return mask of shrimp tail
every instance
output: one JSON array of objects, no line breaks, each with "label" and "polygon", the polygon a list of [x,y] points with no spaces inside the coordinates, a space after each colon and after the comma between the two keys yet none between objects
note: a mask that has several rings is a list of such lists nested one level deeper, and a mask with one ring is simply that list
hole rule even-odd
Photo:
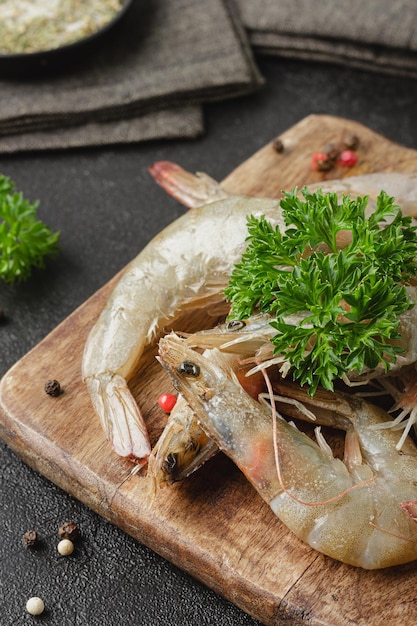
[{"label": "shrimp tail", "polygon": [[149,456],[151,449],[146,426],[138,406],[130,392],[125,379],[117,374],[102,373],[98,375],[87,378],[86,383],[96,412],[99,418],[106,437],[111,443],[116,453],[137,463],[143,463]]},{"label": "shrimp tail", "polygon": [[150,166],[148,170],[154,179],[166,192],[188,208],[195,208],[214,201],[226,198],[228,195],[214,179],[204,173],[192,174],[173,162],[165,161],[159,161]]}]

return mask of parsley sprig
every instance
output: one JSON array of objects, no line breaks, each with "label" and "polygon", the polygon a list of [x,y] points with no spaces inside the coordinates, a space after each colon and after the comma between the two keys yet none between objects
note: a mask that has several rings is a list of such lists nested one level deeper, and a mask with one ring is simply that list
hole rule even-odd
[{"label": "parsley sprig", "polygon": [[50,228],[37,219],[36,215],[39,203],[31,203],[20,193],[16,192],[14,183],[6,176],[0,175],[0,278],[7,283],[14,283],[27,279],[34,267],[40,268],[44,266],[44,257],[56,254],[58,246],[59,233],[53,233]]},{"label": "parsley sprig", "polygon": [[414,305],[408,296],[406,286],[417,271],[417,236],[411,218],[403,215],[392,199],[383,190],[378,196],[376,209],[370,217],[366,217],[367,197],[353,199],[344,195],[340,201],[336,193],[309,192],[305,187],[300,198],[296,189],[285,193],[281,203],[286,229],[283,233],[264,218],[248,217],[248,247],[233,271],[225,295],[232,305],[231,315],[243,319],[258,311],[271,313],[275,319],[270,323],[278,331],[272,339],[275,354],[280,354],[290,363],[294,379],[309,386],[311,396],[320,384],[327,389],[333,390],[334,380],[353,370],[360,372],[366,367],[373,368],[380,364],[387,370],[403,350],[395,341],[401,339],[399,332],[399,316]]}]

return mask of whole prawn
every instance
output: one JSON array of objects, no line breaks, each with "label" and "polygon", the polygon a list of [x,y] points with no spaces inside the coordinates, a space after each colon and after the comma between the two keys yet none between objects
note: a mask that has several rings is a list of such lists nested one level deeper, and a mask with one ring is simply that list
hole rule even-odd
[{"label": "whole prawn", "polygon": [[278,200],[236,197],[227,198],[196,208],[182,216],[157,235],[129,265],[115,288],[88,337],[83,355],[82,374],[106,435],[119,455],[138,460],[146,460],[151,450],[145,423],[138,407],[130,392],[127,382],[134,372],[145,347],[157,334],[160,329],[188,307],[198,307],[223,300],[222,293],[234,264],[238,261],[245,247],[247,214],[265,215],[276,224],[282,224]]},{"label": "whole prawn", "polygon": [[[144,349],[157,335],[161,328],[186,308],[194,308],[223,300],[222,293],[234,264],[238,261],[245,247],[246,219],[249,214],[263,215],[284,229],[279,206],[279,200],[228,196],[216,182],[204,174],[194,175],[171,163],[161,162],[150,168],[155,180],[192,210],[175,221],[152,240],[134,260],[129,264],[89,334],[85,347],[82,364],[82,373],[94,408],[101,422],[104,432],[118,454],[140,463],[147,461],[151,448],[146,427],[140,409],[130,392],[128,382],[139,362]],[[371,174],[368,179],[368,191],[383,187],[390,194],[391,174],[384,174],[382,178]],[[410,175],[396,175],[392,182],[397,192],[397,199],[402,204],[401,189],[410,189]],[[335,180],[334,189],[339,189]]]},{"label": "whole prawn", "polygon": [[[208,358],[189,348],[183,339],[172,333],[160,340],[159,351],[161,362],[170,373],[178,389],[195,412],[207,433],[238,466],[283,523],[301,539],[317,550],[337,560],[367,569],[377,569],[409,562],[417,558],[417,526],[406,506],[417,500],[417,449],[411,439],[407,439],[400,454],[395,448],[396,438],[392,431],[376,430],[372,427],[388,419],[385,411],[359,398],[340,393],[320,392],[319,398],[309,399],[309,409],[315,411],[317,422],[346,430],[345,462],[335,457],[327,443],[319,435],[317,443],[278,414],[273,421],[270,409],[252,398],[245,392],[225,363],[221,366],[221,352],[214,358]],[[308,395],[300,389],[299,398]]]}]

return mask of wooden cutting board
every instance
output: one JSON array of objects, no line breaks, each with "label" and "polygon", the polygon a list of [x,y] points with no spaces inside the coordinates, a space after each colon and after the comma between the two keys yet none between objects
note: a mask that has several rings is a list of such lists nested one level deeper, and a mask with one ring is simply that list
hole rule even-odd
[{"label": "wooden cutting board", "polygon": [[[62,323],[3,377],[0,388],[0,436],[25,462],[119,527],[267,625],[306,624],[312,626],[377,625],[383,621],[408,626],[417,624],[415,593],[417,585],[417,562],[385,570],[369,572],[347,566],[315,552],[292,535],[273,514],[230,461],[220,454],[183,483],[159,492],[153,502],[149,497],[146,480],[134,477],[119,487],[131,468],[130,464],[115,455],[105,440],[80,377],[80,368],[84,341],[118,277],[115,277]],[[285,149],[280,153],[274,149],[273,141],[241,165],[225,179],[224,186],[229,192],[262,196],[277,196],[281,190],[327,179],[379,171],[417,172],[417,152],[395,144],[357,123],[329,116],[310,116],[280,136]],[[147,417],[152,443],[158,438],[166,419],[157,405],[158,394],[171,388],[167,376],[155,359],[156,347],[150,346],[130,387]],[[311,155],[329,143],[339,143],[347,133],[359,136],[358,164],[350,169],[338,167],[325,174],[311,170]],[[59,379],[64,391],[57,399],[46,396],[43,384],[50,378]],[[174,328],[185,330],[201,322],[194,317],[175,322]]]}]

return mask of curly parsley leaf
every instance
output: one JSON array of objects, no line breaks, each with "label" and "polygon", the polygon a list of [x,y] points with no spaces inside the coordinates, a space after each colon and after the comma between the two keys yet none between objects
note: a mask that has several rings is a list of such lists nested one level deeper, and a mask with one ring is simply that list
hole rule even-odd
[{"label": "curly parsley leaf", "polygon": [[44,260],[46,256],[54,255],[58,249],[59,232],[53,233],[50,228],[37,219],[38,202],[32,203],[25,199],[21,193],[16,192],[14,184],[8,177],[0,175],[0,278],[7,283],[13,283],[25,280],[29,277],[32,269],[44,267]]},{"label": "curly parsley leaf", "polygon": [[294,379],[309,386],[312,396],[320,384],[327,389],[333,390],[334,380],[353,370],[361,371],[381,365],[387,370],[402,349],[393,342],[399,339],[399,316],[414,305],[407,294],[406,286],[417,273],[417,236],[411,218],[404,215],[383,190],[378,197],[376,210],[370,217],[366,217],[367,197],[354,199],[344,195],[340,202],[336,193],[309,192],[305,187],[302,191],[304,200],[299,197],[296,189],[285,193],[281,203],[286,229],[283,233],[264,218],[248,217],[248,246],[240,262],[235,266],[225,293],[231,303],[233,317],[245,318],[257,311],[271,313],[275,318],[271,325],[278,331],[272,339],[275,354],[281,354],[290,363]]}]

